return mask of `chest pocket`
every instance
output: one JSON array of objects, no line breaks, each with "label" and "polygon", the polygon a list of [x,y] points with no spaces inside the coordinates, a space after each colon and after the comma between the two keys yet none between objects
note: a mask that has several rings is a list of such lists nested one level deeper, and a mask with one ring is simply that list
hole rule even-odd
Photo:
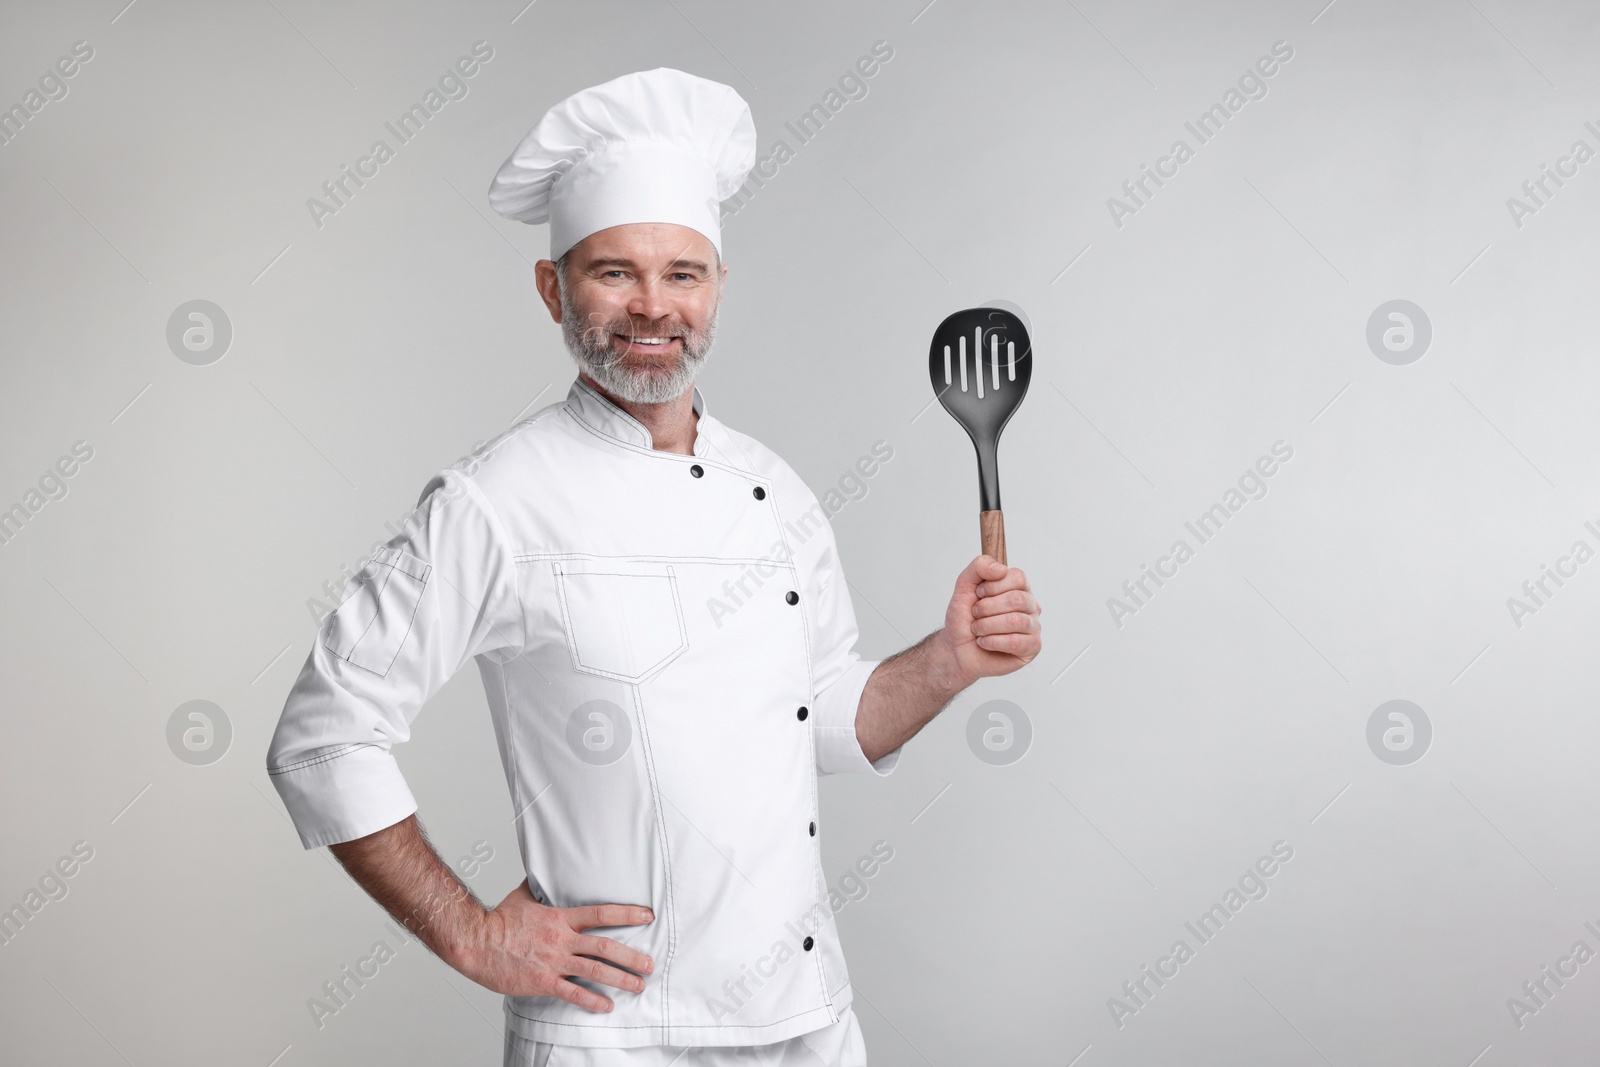
[{"label": "chest pocket", "polygon": [[552,562],[565,633],[575,669],[630,683],[640,683],[654,675],[689,647],[674,570],[669,564],[587,560],[565,560]]}]

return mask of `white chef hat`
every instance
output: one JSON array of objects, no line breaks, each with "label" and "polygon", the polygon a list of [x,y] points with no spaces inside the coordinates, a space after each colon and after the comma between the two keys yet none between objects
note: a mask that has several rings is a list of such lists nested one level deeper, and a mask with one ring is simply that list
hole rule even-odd
[{"label": "white chef hat", "polygon": [[748,104],[733,88],[667,67],[628,74],[578,92],[552,107],[522,140],[499,169],[489,189],[489,202],[500,215],[528,223],[550,222],[551,258],[555,260],[585,237],[611,226],[654,221],[682,225],[704,234],[721,254],[719,205],[742,185],[755,161],[756,135]]}]

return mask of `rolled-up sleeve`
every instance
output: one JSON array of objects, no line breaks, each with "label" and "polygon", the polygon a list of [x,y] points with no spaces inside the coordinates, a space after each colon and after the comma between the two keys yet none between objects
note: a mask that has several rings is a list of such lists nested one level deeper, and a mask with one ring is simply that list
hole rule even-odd
[{"label": "rolled-up sleeve", "polygon": [[868,761],[856,735],[856,718],[867,680],[882,660],[863,660],[855,649],[859,631],[848,587],[839,559],[834,534],[822,508],[814,499],[810,514],[819,515],[821,523],[797,550],[811,611],[809,615],[815,666],[814,731],[817,773],[824,775],[838,773],[872,773],[885,777],[896,767],[902,748],[898,747],[874,761]]},{"label": "rolled-up sleeve", "polygon": [[513,553],[494,512],[468,475],[450,468],[430,481],[409,521],[345,587],[342,602],[323,621],[311,651],[287,699],[267,755],[267,770],[307,849],[359,838],[393,825],[415,812],[417,806],[391,750],[409,738],[411,723],[423,705],[474,655],[513,656],[524,640]]}]

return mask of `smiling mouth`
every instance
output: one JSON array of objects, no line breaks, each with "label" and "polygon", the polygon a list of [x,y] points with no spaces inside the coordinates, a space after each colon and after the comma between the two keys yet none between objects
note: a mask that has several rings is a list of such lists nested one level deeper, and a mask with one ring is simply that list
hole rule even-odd
[{"label": "smiling mouth", "polygon": [[674,343],[681,343],[681,337],[636,337],[618,333],[613,335],[621,340],[626,349],[652,353],[658,353],[670,351]]}]

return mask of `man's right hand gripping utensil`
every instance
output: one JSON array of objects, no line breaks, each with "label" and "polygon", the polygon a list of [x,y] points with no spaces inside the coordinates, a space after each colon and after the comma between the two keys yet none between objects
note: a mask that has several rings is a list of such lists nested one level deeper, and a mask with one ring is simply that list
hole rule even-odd
[{"label": "man's right hand gripping utensil", "polygon": [[979,307],[956,312],[945,319],[936,330],[930,347],[929,368],[931,382],[940,402],[969,435],[977,451],[979,473],[980,527],[983,552],[1003,564],[1007,563],[999,488],[997,447],[1002,430],[1023,399],[1031,377],[1032,355],[1029,334],[1020,315],[998,307]]}]

